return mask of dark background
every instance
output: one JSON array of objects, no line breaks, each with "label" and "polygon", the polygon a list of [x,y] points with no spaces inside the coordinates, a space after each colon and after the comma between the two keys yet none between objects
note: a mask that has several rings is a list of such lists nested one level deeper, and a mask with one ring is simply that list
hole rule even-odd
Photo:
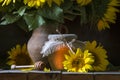
[{"label": "dark background", "polygon": [[25,42],[26,44],[31,34],[31,32],[26,32],[17,26],[13,24],[10,25],[4,26],[0,26],[0,68],[3,68],[7,69],[6,63],[8,55],[8,53],[7,52],[11,50],[11,48],[15,47],[17,43],[18,44],[19,44],[23,45]]},{"label": "dark background", "polygon": [[[116,66],[120,66],[120,61],[119,63],[120,59],[120,14],[118,13],[117,12],[117,17],[116,24],[111,24],[110,26],[112,27],[109,29],[107,29],[100,32],[90,29],[89,29],[85,27],[80,27],[79,23],[79,19],[76,18],[74,21],[66,21],[66,24],[64,24],[68,27],[69,33],[77,34],[78,35],[78,39],[82,41],[91,40],[89,41],[95,40],[101,43],[108,52],[108,58],[111,63]],[[8,51],[12,50],[10,49],[16,46],[16,44],[22,44],[27,43],[27,42],[29,39],[31,35],[32,31],[31,32],[27,32],[23,30],[17,26],[13,24],[5,26],[0,26],[0,68],[4,68],[7,69],[6,66],[7,57],[8,57],[7,51]]]}]

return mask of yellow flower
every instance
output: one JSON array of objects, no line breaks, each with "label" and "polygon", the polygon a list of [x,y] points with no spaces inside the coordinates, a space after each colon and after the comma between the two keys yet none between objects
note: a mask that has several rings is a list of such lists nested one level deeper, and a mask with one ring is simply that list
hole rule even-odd
[{"label": "yellow flower", "polygon": [[33,64],[33,63],[30,57],[29,56],[26,46],[26,44],[22,45],[24,46],[16,45],[16,47],[11,49],[11,51],[8,51],[9,57],[8,56],[9,61],[6,63],[9,65],[14,65],[12,64],[17,65],[29,65]]},{"label": "yellow flower", "polygon": [[64,69],[71,72],[89,72],[87,71],[94,69],[92,67],[93,61],[94,63],[94,58],[91,53],[88,52],[88,50],[85,50],[83,53],[80,48],[78,48],[76,53],[71,53],[73,52],[69,51],[69,55],[65,55],[65,59],[66,59],[63,63]]},{"label": "yellow flower", "polygon": [[89,4],[92,0],[77,0],[77,3],[81,5],[82,6]]},{"label": "yellow flower", "polygon": [[115,23],[116,17],[116,12],[120,12],[119,11],[116,7],[115,9],[115,6],[120,6],[119,4],[120,2],[117,1],[119,0],[110,0],[110,2],[108,4],[106,12],[105,12],[103,17],[99,20],[98,19],[98,24],[97,24],[99,32],[100,31],[106,28],[109,28],[109,22],[114,23]]},{"label": "yellow flower", "polygon": [[103,50],[103,46],[98,45],[97,47],[97,42],[95,41],[94,40],[91,44],[88,40],[86,43],[85,49],[89,50],[93,55],[95,59],[93,66],[95,72],[96,71],[105,71],[107,67],[107,66],[109,63],[109,61],[107,59],[107,55],[106,54],[107,52],[104,48]]},{"label": "yellow flower", "polygon": [[24,4],[26,4],[30,7],[36,7],[37,8],[41,6],[45,3],[45,0],[24,0]]},{"label": "yellow flower", "polygon": [[45,66],[44,71],[45,72],[50,72],[50,68],[46,68]]},{"label": "yellow flower", "polygon": [[107,21],[103,18],[97,22],[99,23],[97,24],[98,28],[99,31],[104,30],[107,28],[111,28],[110,27]]},{"label": "yellow flower", "polygon": [[61,2],[65,1],[63,0],[46,0],[49,6],[50,7],[51,7],[53,2],[60,6]]},{"label": "yellow flower", "polygon": [[15,3],[15,0],[4,0],[0,0],[0,3],[3,2],[2,5],[2,6],[10,4],[11,1],[14,3]]}]

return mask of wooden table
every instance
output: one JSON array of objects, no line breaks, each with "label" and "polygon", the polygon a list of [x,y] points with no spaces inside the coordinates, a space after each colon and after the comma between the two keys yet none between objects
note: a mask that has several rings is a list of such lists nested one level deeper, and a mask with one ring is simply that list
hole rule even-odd
[{"label": "wooden table", "polygon": [[17,70],[0,70],[0,80],[120,80],[120,72],[95,72],[83,73],[73,72],[75,73],[71,72],[67,72],[55,71],[46,72],[42,71],[31,71],[25,72]]}]

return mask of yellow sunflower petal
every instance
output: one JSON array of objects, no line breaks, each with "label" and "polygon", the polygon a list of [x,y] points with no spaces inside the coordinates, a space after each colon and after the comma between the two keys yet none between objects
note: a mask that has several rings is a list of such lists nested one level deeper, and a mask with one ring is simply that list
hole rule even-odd
[{"label": "yellow sunflower petal", "polygon": [[1,3],[3,0],[0,0]]},{"label": "yellow sunflower petal", "polygon": [[52,0],[47,0],[47,2],[50,8],[52,5]]},{"label": "yellow sunflower petal", "polygon": [[[96,41],[92,41],[90,44],[89,42],[86,42],[86,46],[85,46],[85,49],[89,50],[93,55],[94,56],[94,62],[92,66],[94,67],[94,71],[105,71],[108,64],[109,64],[109,61],[107,60],[107,51],[103,48],[103,46],[100,45],[97,45],[97,42]],[[90,62],[92,62],[92,59],[91,60],[89,58],[86,58],[86,61],[85,62],[88,63],[90,61]],[[103,67],[101,68],[101,67]],[[94,46],[94,47],[93,47]],[[88,60],[89,60],[89,61]],[[102,65],[102,66],[101,66]],[[102,69],[103,68],[103,69]]]},{"label": "yellow sunflower petal", "polygon": [[[87,66],[87,68],[83,66],[88,65],[92,65],[93,63],[93,59],[94,59],[92,55],[89,54],[88,50],[85,50],[83,53],[80,48],[78,48],[75,54],[71,53],[70,54],[72,55],[67,55],[67,59],[63,62],[64,69],[71,72],[85,72],[90,71],[88,70],[92,68],[87,69],[89,68]],[[87,55],[88,55],[87,57],[83,57]],[[70,52],[71,52],[71,51],[70,50]],[[85,64],[85,62],[86,62],[86,63]]]},{"label": "yellow sunflower petal", "polygon": [[76,55],[80,55],[78,54],[83,52],[81,50],[79,47],[76,52]]},{"label": "yellow sunflower petal", "polygon": [[30,7],[36,7],[34,8],[42,7],[46,1],[47,0],[24,0],[24,4],[29,6]]},{"label": "yellow sunflower petal", "polygon": [[27,47],[25,43],[22,47],[22,48],[21,52],[23,53],[27,51]]},{"label": "yellow sunflower petal", "polygon": [[46,68],[45,66],[44,71],[46,72],[50,72],[50,68]]},{"label": "yellow sunflower petal", "polygon": [[93,69],[92,65],[85,65],[85,67],[84,65],[85,69],[93,70]]},{"label": "yellow sunflower petal", "polygon": [[111,1],[107,4],[107,8],[104,14],[98,22],[97,24],[99,32],[100,31],[106,29],[106,28],[110,28],[109,23],[115,23],[116,21],[117,16],[116,18],[116,12],[120,12],[120,10],[117,9],[116,6],[120,6],[119,4],[120,2],[117,0],[109,0]]},{"label": "yellow sunflower petal", "polygon": [[85,60],[85,64],[92,64],[94,61],[94,59],[90,58],[86,58]]},{"label": "yellow sunflower petal", "polygon": [[76,0],[78,4],[80,4],[82,6],[89,4],[92,0]]},{"label": "yellow sunflower petal", "polygon": [[15,46],[17,47],[12,48],[11,51],[8,51],[9,56],[8,57],[9,60],[8,60],[7,64],[10,65],[14,64],[17,65],[25,65],[23,64],[28,65],[33,64],[33,63],[30,57],[29,56],[26,46],[26,44],[22,45],[24,46],[18,45]]},{"label": "yellow sunflower petal", "polygon": [[56,4],[60,6],[61,2],[61,0],[53,0]]}]

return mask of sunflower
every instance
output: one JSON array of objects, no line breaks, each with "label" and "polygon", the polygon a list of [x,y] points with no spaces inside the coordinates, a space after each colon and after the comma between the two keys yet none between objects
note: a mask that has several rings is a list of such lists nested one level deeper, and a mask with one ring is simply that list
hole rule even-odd
[{"label": "sunflower", "polygon": [[16,3],[14,2],[17,0],[0,0],[0,3],[3,2],[2,5],[2,6],[10,4],[10,2]]},{"label": "sunflower", "polygon": [[85,50],[83,53],[80,48],[78,48],[76,53],[71,53],[73,52],[69,51],[69,55],[65,55],[65,59],[66,59],[63,63],[64,69],[71,72],[89,72],[87,71],[94,69],[92,67],[93,61],[94,63],[94,58],[91,53],[88,52],[88,50]]},{"label": "sunflower", "polygon": [[120,2],[117,0],[109,0],[111,1],[107,4],[107,8],[106,11],[101,19],[98,20],[98,24],[97,24],[99,32],[100,31],[106,28],[109,28],[109,21],[111,23],[115,23],[116,17],[116,12],[120,12],[119,11],[116,7],[115,9],[115,6],[120,6],[119,4]]},{"label": "sunflower", "polygon": [[61,2],[65,1],[63,0],[46,0],[47,4],[48,2],[49,7],[51,7],[53,2],[60,6]]},{"label": "sunflower", "polygon": [[109,63],[109,61],[107,59],[107,55],[106,54],[107,52],[104,48],[103,50],[103,46],[97,45],[97,42],[95,41],[94,40],[91,44],[88,40],[86,43],[85,49],[89,50],[93,55],[95,59],[93,66],[95,72],[96,71],[105,71]]},{"label": "sunflower", "polygon": [[26,46],[26,44],[22,45],[24,46],[16,45],[16,47],[11,49],[11,51],[8,51],[9,57],[8,56],[9,61],[6,63],[9,65],[14,65],[12,64],[19,65],[29,65],[33,64],[33,63],[30,57],[29,56]]},{"label": "sunflower", "polygon": [[82,6],[89,4],[92,0],[77,0],[77,3],[81,5]]},{"label": "sunflower", "polygon": [[24,0],[24,4],[26,4],[30,7],[36,7],[37,8],[41,6],[45,3],[45,0]]}]

